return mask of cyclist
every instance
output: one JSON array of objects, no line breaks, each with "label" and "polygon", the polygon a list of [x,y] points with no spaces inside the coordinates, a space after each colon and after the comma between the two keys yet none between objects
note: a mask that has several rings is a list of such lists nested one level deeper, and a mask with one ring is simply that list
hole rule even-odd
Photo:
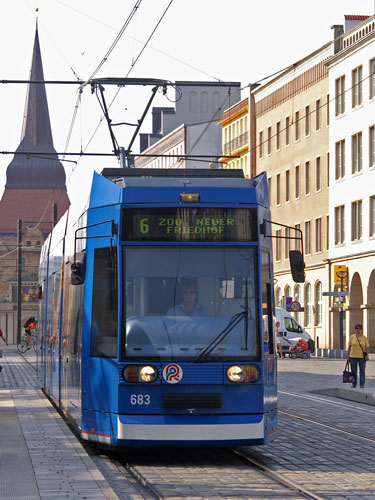
[{"label": "cyclist", "polygon": [[27,335],[27,346],[30,346],[31,338],[32,334],[34,333],[37,327],[37,322],[35,318],[36,317],[30,317],[26,322],[24,325],[24,328]]},{"label": "cyclist", "polygon": [[[4,342],[7,346],[8,344],[0,327],[0,337]],[[0,367],[0,372],[1,372],[3,368],[1,364]]]}]

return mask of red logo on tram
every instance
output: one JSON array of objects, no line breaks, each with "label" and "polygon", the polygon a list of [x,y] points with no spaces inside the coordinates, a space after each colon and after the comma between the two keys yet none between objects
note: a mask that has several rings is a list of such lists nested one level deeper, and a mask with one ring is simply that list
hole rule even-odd
[{"label": "red logo on tram", "polygon": [[171,363],[166,366],[163,370],[163,376],[164,380],[168,383],[173,384],[177,383],[181,381],[183,375],[183,371],[181,367],[177,364]]}]

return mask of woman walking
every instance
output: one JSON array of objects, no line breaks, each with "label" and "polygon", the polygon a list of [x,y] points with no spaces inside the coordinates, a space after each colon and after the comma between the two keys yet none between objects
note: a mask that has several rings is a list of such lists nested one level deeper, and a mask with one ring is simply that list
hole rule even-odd
[{"label": "woman walking", "polygon": [[354,373],[354,380],[352,384],[352,388],[355,388],[357,384],[357,369],[359,365],[360,384],[360,388],[364,388],[365,384],[365,373],[366,363],[369,359],[368,351],[369,345],[367,337],[363,335],[362,325],[358,323],[355,327],[355,333],[351,335],[349,340],[348,347],[348,352],[347,357],[350,362],[352,372]]}]

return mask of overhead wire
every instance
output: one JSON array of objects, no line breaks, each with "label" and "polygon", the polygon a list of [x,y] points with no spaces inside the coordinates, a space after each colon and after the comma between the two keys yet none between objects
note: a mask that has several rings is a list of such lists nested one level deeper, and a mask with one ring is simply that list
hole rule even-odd
[{"label": "overhead wire", "polygon": [[29,6],[28,0],[25,0],[27,7],[31,10],[37,21],[39,27],[39,25],[41,25],[44,31],[59,53],[62,58],[65,62],[73,74],[77,81],[81,81],[77,73],[64,54],[57,43],[49,33],[49,32],[45,26],[45,25],[41,20],[38,14],[38,10],[36,11]]},{"label": "overhead wire", "polygon": [[[126,78],[129,76],[135,65],[138,61],[141,55],[144,51],[149,42],[155,33],[166,13],[170,7],[174,0],[170,0],[170,1],[150,35],[147,39],[138,55],[135,60],[131,65],[125,77]],[[86,145],[83,150],[85,152],[96,134],[104,119],[104,115],[100,119],[98,124]],[[112,106],[117,97],[121,91],[122,87],[120,87],[117,91],[109,104],[108,103],[107,109],[109,110]]]},{"label": "overhead wire", "polygon": [[[148,43],[148,48],[165,56],[175,61],[192,69],[217,81],[221,82],[222,80],[191,64],[176,57],[149,44]],[[60,0],[53,0],[53,1],[62,5],[66,8],[71,10],[106,27],[114,31],[117,31],[117,29],[110,25],[96,18],[73,7],[68,5],[64,2]],[[124,36],[129,38],[138,43],[144,44],[144,41],[138,39],[124,33]]]},{"label": "overhead wire", "polygon": [[[309,116],[316,114],[317,110],[320,110],[328,106],[332,102],[336,101],[339,98],[344,94],[351,91],[360,84],[361,84],[366,80],[372,77],[375,77],[375,72],[368,74],[368,76],[364,77],[355,84],[349,87],[339,94],[329,99],[324,103],[322,104],[316,109],[309,112]],[[268,143],[268,137],[261,142],[260,142],[254,147],[249,150],[249,152],[255,151],[261,146]],[[299,117],[298,120],[294,120],[295,117],[292,116],[292,121],[289,126],[290,127],[306,119],[306,115]],[[271,134],[270,139],[277,137],[278,133],[276,133],[272,135]],[[284,132],[288,127],[280,129],[279,133]]]},{"label": "overhead wire", "polygon": [[93,79],[94,77],[106,62],[124,33],[124,32],[135,15],[137,11],[143,0],[137,0],[131,12],[114,40],[111,45],[107,52],[99,64],[88,79],[83,85],[83,86],[87,85],[89,81]]},{"label": "overhead wire", "polygon": [[[70,126],[69,131],[64,150],[66,152],[70,142],[77,114],[81,104],[82,86],[80,86],[79,94],[78,94]],[[147,45],[149,41],[155,33],[161,22],[174,0],[171,0],[156,25],[151,34],[148,38],[139,54],[127,72],[126,77],[128,77]],[[85,153],[101,124],[105,116],[102,116],[97,127],[84,148],[81,141],[81,153]],[[107,51],[108,56],[102,59],[101,63],[97,67],[90,78],[92,78],[108,58],[115,46],[115,42],[112,43],[110,51]],[[77,165],[82,157],[80,157],[72,169],[65,185],[68,186]],[[127,19],[120,31],[115,40],[117,45],[120,38],[120,32],[123,34],[124,32],[123,28],[129,24]],[[119,88],[108,107],[109,110],[121,89]],[[142,0],[139,0],[136,5],[139,6]],[[56,202],[57,203],[61,199],[62,193]],[[41,220],[38,225],[43,222]],[[62,157],[65,158],[65,153]]]}]

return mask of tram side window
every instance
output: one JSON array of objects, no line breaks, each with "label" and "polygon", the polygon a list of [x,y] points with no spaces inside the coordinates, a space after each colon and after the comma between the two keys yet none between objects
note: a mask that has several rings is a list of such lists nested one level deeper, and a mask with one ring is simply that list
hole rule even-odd
[{"label": "tram side window", "polygon": [[272,301],[272,289],[270,281],[271,272],[270,269],[270,256],[269,252],[262,251],[261,260],[262,258],[262,319],[264,349],[265,353],[274,354],[274,331],[273,324]]},{"label": "tram side window", "polygon": [[92,324],[91,331],[91,355],[98,357],[117,357],[118,317],[117,268],[115,258],[114,248],[95,248],[94,263]]}]

